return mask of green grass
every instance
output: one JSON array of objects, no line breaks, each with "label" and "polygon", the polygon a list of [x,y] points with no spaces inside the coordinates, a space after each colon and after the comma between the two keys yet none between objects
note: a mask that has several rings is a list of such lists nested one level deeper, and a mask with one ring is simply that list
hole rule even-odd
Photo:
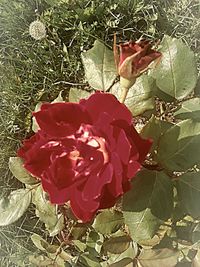
[{"label": "green grass", "polygon": [[[163,34],[168,34],[183,40],[195,51],[199,70],[200,68],[200,34],[199,30],[200,18],[200,2],[193,0],[161,0],[157,1],[129,0],[112,0],[102,1],[78,0],[74,1],[60,0],[0,0],[0,108],[0,196],[7,194],[12,190],[23,186],[9,173],[7,162],[10,156],[14,156],[23,138],[30,135],[31,112],[38,100],[50,101],[63,89],[67,96],[70,86],[76,86],[84,89],[85,85],[84,74],[80,56],[81,52],[91,48],[95,39],[100,39],[112,48],[114,32],[116,33],[118,42],[143,37],[155,39],[162,38]],[[25,254],[34,249],[29,237],[33,231],[41,231],[41,226],[37,220],[31,207],[28,213],[14,225],[0,229],[0,266],[16,266],[12,255]],[[47,29],[47,37],[41,41],[37,41],[30,37],[28,30],[30,23],[37,18],[37,12]],[[31,226],[29,217],[33,218]]]}]

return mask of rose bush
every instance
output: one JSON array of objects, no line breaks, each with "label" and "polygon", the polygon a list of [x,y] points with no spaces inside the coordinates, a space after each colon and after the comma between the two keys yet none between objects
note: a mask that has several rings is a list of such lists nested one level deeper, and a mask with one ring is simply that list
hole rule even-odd
[{"label": "rose bush", "polygon": [[145,140],[141,138],[132,125],[132,116],[129,110],[115,98],[112,94],[97,92],[87,99],[83,99],[78,103],[46,103],[41,106],[41,110],[33,114],[39,126],[39,130],[29,139],[25,140],[22,147],[18,150],[18,154],[24,161],[24,167],[33,175],[40,179],[44,190],[49,194],[50,201],[55,204],[63,204],[70,200],[71,208],[76,217],[80,219],[84,222],[90,221],[93,217],[97,210],[112,207],[118,198],[130,189],[130,181],[140,169],[141,165],[151,146],[151,140]]}]

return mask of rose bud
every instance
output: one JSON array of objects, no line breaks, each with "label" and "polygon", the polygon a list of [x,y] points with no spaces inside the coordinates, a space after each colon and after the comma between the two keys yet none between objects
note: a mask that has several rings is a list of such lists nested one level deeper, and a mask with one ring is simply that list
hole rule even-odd
[{"label": "rose bud", "polygon": [[115,43],[114,45],[114,51],[115,61],[117,62],[118,72],[120,76],[120,81],[121,87],[126,89],[128,90],[135,82],[137,77],[138,77],[143,73],[149,68],[150,63],[161,56],[161,53],[152,49],[152,44],[150,41],[144,40],[140,40],[136,42],[131,41],[123,44],[119,44],[120,50],[120,54],[118,57],[116,47]]},{"label": "rose bud", "polygon": [[90,221],[99,209],[103,209],[112,207],[120,197],[131,188],[131,181],[136,174],[140,170],[141,165],[150,149],[152,142],[141,138],[134,128],[132,118],[131,112],[111,94],[97,92],[87,99],[83,99],[78,103],[46,103],[41,106],[41,110],[33,114],[39,126],[39,130],[29,139],[25,140],[22,147],[18,151],[18,156],[24,160],[24,167],[34,176],[41,180],[43,188],[49,195],[51,203],[55,204],[62,205],[69,201],[72,211],[76,217],[84,222]]}]

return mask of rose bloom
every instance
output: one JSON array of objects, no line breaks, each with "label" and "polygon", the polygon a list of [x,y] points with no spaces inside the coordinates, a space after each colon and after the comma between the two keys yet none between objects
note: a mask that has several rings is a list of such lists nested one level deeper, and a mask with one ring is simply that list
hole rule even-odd
[{"label": "rose bloom", "polygon": [[151,146],[151,141],[142,139],[132,125],[132,115],[125,105],[120,103],[113,94],[96,92],[87,99],[83,99],[78,103],[46,103],[42,105],[40,111],[33,113],[39,126],[39,130],[30,139],[24,140],[23,145],[18,151],[18,156],[24,160],[24,167],[33,175],[40,179],[44,190],[48,192],[51,203],[61,205],[69,201],[72,210],[75,216],[85,222],[90,221],[98,210],[112,207],[116,202],[119,197],[129,190],[131,186],[130,181],[140,169],[141,165]]}]

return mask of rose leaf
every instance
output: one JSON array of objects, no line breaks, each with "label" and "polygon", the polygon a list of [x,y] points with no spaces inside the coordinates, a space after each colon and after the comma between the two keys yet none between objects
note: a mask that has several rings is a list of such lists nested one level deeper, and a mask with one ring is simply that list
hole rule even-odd
[{"label": "rose leaf", "polygon": [[130,237],[126,235],[122,235],[124,236],[120,236],[112,237],[105,241],[103,245],[104,251],[106,251],[115,254],[120,254],[122,253],[129,248],[130,244],[131,240],[132,241]]},{"label": "rose leaf", "polygon": [[89,254],[87,252],[85,253],[84,253],[80,256],[79,260],[82,265],[83,263],[83,266],[86,266],[91,267],[89,266],[96,267],[101,267],[101,265],[98,259],[99,258],[97,258],[91,254]]},{"label": "rose leaf", "polygon": [[151,148],[151,151],[153,151],[157,148],[160,138],[164,133],[167,130],[171,127],[173,126],[173,124],[166,121],[163,121],[158,119],[154,116],[152,116],[148,122],[143,128],[140,134],[144,138],[150,138],[153,140],[153,144]]},{"label": "rose leaf", "polygon": [[65,102],[63,96],[62,98],[62,94],[63,90],[61,90],[58,95],[57,98],[56,98],[50,103],[56,103]]},{"label": "rose leaf", "polygon": [[87,250],[91,253],[96,256],[100,254],[103,243],[104,238],[103,235],[98,233],[94,231],[90,231],[89,236],[88,234],[86,242],[87,248]]},{"label": "rose leaf", "polygon": [[175,267],[178,262],[180,254],[180,252],[176,250],[173,250],[166,248],[162,249],[155,249],[151,250],[149,249],[145,250],[143,249],[140,254],[136,261],[137,261],[137,265],[135,266],[150,267],[158,267],[162,266]]},{"label": "rose leaf", "polygon": [[195,218],[196,218],[200,217],[200,211],[199,207],[200,199],[200,173],[198,172],[196,173],[190,172],[187,173],[179,177],[176,181],[176,182],[178,201],[182,209],[188,214]]},{"label": "rose leaf", "polygon": [[0,226],[5,226],[10,224],[16,221],[24,214],[28,207],[31,201],[31,191],[27,189],[17,189],[19,190],[12,191],[8,197],[2,198],[0,200]]},{"label": "rose leaf", "polygon": [[[125,105],[127,106],[134,116],[137,116],[149,110],[153,110],[155,106],[155,103],[153,95],[153,82],[152,78],[149,78],[148,75],[143,75],[138,78],[137,79],[135,83],[129,90],[125,101]],[[121,92],[122,90],[119,83],[117,83],[111,88],[111,93],[115,95],[119,100],[120,98]]]},{"label": "rose leaf", "polygon": [[114,57],[112,50],[108,49],[103,43],[97,40],[96,40],[94,44],[93,48],[92,48],[86,52],[82,52],[82,59],[85,71],[86,78],[90,86],[96,90],[101,90],[105,91],[109,89],[112,84],[117,76],[117,72],[115,64]]},{"label": "rose leaf", "polygon": [[[195,86],[197,82],[197,72],[195,64],[195,57],[193,51],[180,40],[167,36],[166,35],[161,43],[162,49],[159,51],[163,54],[159,63],[152,73],[153,76],[156,80],[156,84],[161,91],[165,94],[171,96],[171,97],[179,100],[182,99],[191,93]],[[162,99],[165,100],[165,97]]]},{"label": "rose leaf", "polygon": [[44,251],[50,253],[56,253],[57,249],[58,251],[59,246],[50,244],[40,236],[37,234],[33,234],[32,236],[31,234],[31,239],[35,246],[42,251]]},{"label": "rose leaf", "polygon": [[[32,117],[32,129],[34,133],[35,131],[35,133],[39,130],[39,126],[35,118],[36,117]],[[43,102],[39,102],[35,107],[34,112],[36,112],[40,110],[42,103]]]},{"label": "rose leaf", "polygon": [[200,264],[200,250],[199,248],[195,257],[192,262],[192,267],[199,267],[200,266],[199,262]]},{"label": "rose leaf", "polygon": [[82,90],[75,88],[71,88],[69,92],[69,102],[79,102],[81,98],[82,99],[87,98],[91,95],[93,91],[91,92],[85,91],[87,90]]},{"label": "rose leaf", "polygon": [[71,230],[71,234],[73,237],[73,239],[77,240],[78,238],[78,240],[83,236],[85,235],[88,229],[84,224],[78,223],[72,227]]},{"label": "rose leaf", "polygon": [[173,208],[173,184],[165,173],[161,172],[147,170],[143,169],[133,180],[132,185],[132,189],[128,193],[124,195],[123,202],[123,213],[125,220],[125,222],[129,229],[131,237],[134,241],[139,242],[143,240],[150,239],[153,237],[161,224],[162,220],[167,220],[171,215]]},{"label": "rose leaf", "polygon": [[184,171],[192,167],[200,161],[200,145],[199,147],[200,139],[200,123],[193,121],[189,119],[181,122],[175,125],[169,129],[161,136],[158,148],[158,153],[157,158],[160,164],[165,168],[174,171]]},{"label": "rose leaf", "polygon": [[36,207],[36,217],[37,215],[44,224],[45,222],[45,227],[46,227],[50,234],[50,236],[54,236],[58,234],[64,227],[64,219],[62,214],[58,214],[56,206],[50,203],[47,199],[44,191],[43,191],[41,186],[38,186],[34,192],[33,195],[33,199],[32,201],[33,203]]},{"label": "rose leaf", "polygon": [[92,226],[93,226],[96,231],[102,234],[110,234],[115,232],[120,229],[124,222],[123,216],[121,212],[113,210],[104,210],[104,211],[97,215],[94,222]]},{"label": "rose leaf", "polygon": [[136,256],[138,251],[137,252],[137,247],[133,245],[133,243],[132,241],[129,245],[128,249],[127,249],[123,252],[120,254],[113,254],[108,252],[109,259],[108,260],[106,263],[107,265],[104,266],[117,267],[125,267],[132,266],[131,264]]},{"label": "rose leaf", "polygon": [[177,110],[174,114],[177,119],[181,119],[183,120],[191,118],[192,119],[198,121],[200,121],[200,98],[192,98],[194,99],[190,99],[183,102],[180,109]]},{"label": "rose leaf", "polygon": [[9,168],[13,175],[14,176],[21,182],[25,184],[33,185],[34,184],[38,183],[38,180],[34,177],[28,173],[28,172],[23,166],[23,161],[18,157],[10,157],[9,160]]}]

